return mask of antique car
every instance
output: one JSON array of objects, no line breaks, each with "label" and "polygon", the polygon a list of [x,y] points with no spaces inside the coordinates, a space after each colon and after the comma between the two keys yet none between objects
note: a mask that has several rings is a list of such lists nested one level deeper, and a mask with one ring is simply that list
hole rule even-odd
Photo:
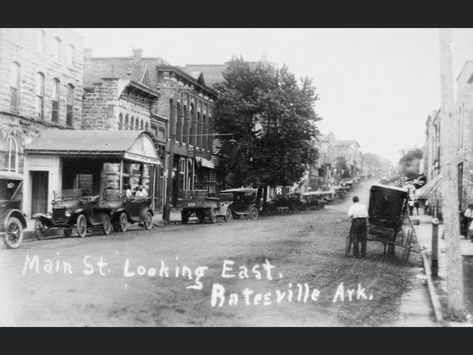
[{"label": "antique car", "polygon": [[63,230],[66,236],[71,236],[74,230],[77,232],[78,236],[82,238],[94,229],[100,228],[104,235],[110,234],[112,229],[111,218],[113,210],[99,199],[99,195],[95,196],[82,196],[82,192],[79,189],[63,190],[61,197],[54,193],[54,198],[52,202],[52,213],[45,214],[39,213],[32,216],[35,220],[35,230],[37,239],[43,239],[48,235],[48,231],[59,230]]},{"label": "antique car", "polygon": [[179,203],[179,207],[181,210],[181,218],[182,224],[187,224],[191,218],[197,218],[201,224],[206,220],[213,224],[216,223],[219,217],[227,221],[231,219],[231,215],[228,208],[229,204],[221,201],[220,198],[208,196],[207,190],[194,190],[192,191],[182,191],[180,194]]},{"label": "antique car", "polygon": [[104,201],[104,204],[112,210],[112,214],[111,221],[114,231],[124,232],[128,229],[128,225],[137,223],[142,226],[147,230],[151,230],[153,227],[153,217],[154,215],[152,207],[152,197],[147,197],[143,198],[139,197],[134,197],[129,199],[117,197],[117,199],[110,201]]},{"label": "antique car", "polygon": [[[368,220],[369,224],[367,241],[376,241],[384,243],[384,254],[390,257],[394,257],[395,247],[398,246],[403,248],[403,252],[401,256],[402,260],[407,261],[412,250],[416,252],[420,251],[416,238],[414,228],[407,212],[408,193],[405,189],[389,186],[377,185],[373,185],[370,190],[370,195],[368,211]],[[347,256],[351,247],[351,237],[347,236],[346,252]]]},{"label": "antique car", "polygon": [[263,206],[261,202],[262,198],[260,198],[258,193],[258,189],[252,188],[237,188],[233,189],[228,189],[220,192],[223,193],[233,193],[233,202],[229,206],[230,211],[234,219],[239,219],[243,216],[251,219],[255,219],[259,216],[262,211]]},{"label": "antique car", "polygon": [[7,248],[12,249],[18,248],[22,242],[24,234],[24,230],[27,226],[25,216],[21,211],[21,205],[22,201],[21,197],[22,185],[22,176],[11,172],[0,172],[0,234],[3,238],[4,243]]},{"label": "antique car", "polygon": [[272,201],[272,205],[270,208],[273,212],[275,208],[279,213],[283,213],[286,211],[290,212],[308,210],[308,204],[306,200],[300,192],[293,192],[285,195],[277,195]]},{"label": "antique car", "polygon": [[312,191],[308,192],[302,193],[302,196],[305,200],[307,204],[307,207],[309,210],[316,209],[324,208],[326,203],[327,203],[327,200],[331,200],[330,195],[331,194],[327,192]]}]

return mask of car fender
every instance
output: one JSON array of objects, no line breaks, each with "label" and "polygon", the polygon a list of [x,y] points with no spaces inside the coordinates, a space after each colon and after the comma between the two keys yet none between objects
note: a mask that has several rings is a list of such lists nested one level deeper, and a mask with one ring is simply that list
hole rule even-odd
[{"label": "car fender", "polygon": [[4,218],[0,226],[2,232],[6,230],[6,225],[9,218],[14,217],[20,220],[21,223],[24,229],[25,227],[26,229],[27,225],[26,220],[23,213],[19,210],[15,209],[13,209],[9,211],[9,212]]},{"label": "car fender", "polygon": [[77,208],[74,212],[74,213],[76,216],[80,214],[84,211],[84,208],[79,208],[78,210]]}]

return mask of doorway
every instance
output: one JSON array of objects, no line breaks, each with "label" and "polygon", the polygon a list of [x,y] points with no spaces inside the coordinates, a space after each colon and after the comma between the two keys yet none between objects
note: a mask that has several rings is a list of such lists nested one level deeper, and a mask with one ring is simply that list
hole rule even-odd
[{"label": "doorway", "polygon": [[31,171],[32,191],[32,205],[31,207],[32,215],[36,213],[47,213],[48,195],[48,171]]}]

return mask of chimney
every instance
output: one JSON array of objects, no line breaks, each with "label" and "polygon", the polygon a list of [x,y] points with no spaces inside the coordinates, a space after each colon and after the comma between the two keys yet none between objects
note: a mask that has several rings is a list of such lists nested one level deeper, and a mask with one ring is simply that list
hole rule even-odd
[{"label": "chimney", "polygon": [[140,81],[141,79],[141,61],[143,50],[141,49],[133,49],[133,54],[129,72],[128,75],[131,80]]},{"label": "chimney", "polygon": [[84,55],[85,59],[88,59],[92,57],[92,49],[90,48],[85,48],[84,51]]}]

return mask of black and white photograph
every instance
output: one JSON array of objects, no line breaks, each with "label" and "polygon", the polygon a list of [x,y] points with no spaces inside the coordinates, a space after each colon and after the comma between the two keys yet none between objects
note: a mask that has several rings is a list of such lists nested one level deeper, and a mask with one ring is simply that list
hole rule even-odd
[{"label": "black and white photograph", "polygon": [[147,27],[0,27],[0,327],[419,327],[442,328],[473,327],[473,28],[197,28],[185,27]]}]

